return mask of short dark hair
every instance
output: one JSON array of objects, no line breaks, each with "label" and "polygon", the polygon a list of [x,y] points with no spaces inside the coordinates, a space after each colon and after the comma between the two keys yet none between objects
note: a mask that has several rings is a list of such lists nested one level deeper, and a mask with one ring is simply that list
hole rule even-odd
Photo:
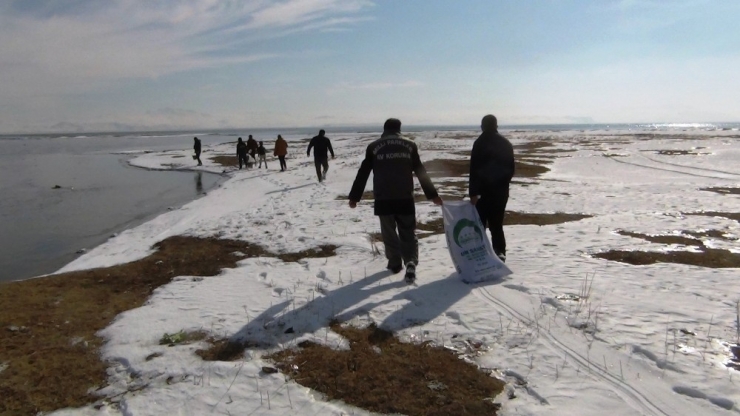
[{"label": "short dark hair", "polygon": [[489,114],[485,116],[484,116],[481,122],[481,127],[483,132],[490,131],[496,131],[498,128],[497,119],[494,115],[490,114]]},{"label": "short dark hair", "polygon": [[401,128],[401,124],[402,124],[400,120],[395,118],[390,118],[385,121],[383,128],[385,133],[386,132],[400,132]]},{"label": "short dark hair", "polygon": [[321,129],[319,132],[319,135],[322,136],[325,134],[325,130]]}]

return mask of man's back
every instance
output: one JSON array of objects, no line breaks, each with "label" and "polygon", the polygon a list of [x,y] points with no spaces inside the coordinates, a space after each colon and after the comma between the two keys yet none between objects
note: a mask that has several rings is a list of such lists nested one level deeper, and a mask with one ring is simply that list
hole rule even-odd
[{"label": "man's back", "polygon": [[238,142],[236,147],[238,155],[239,154],[246,154],[247,152],[247,145],[243,141],[239,141],[241,142]]},{"label": "man's back", "polygon": [[488,131],[482,133],[474,143],[471,154],[470,175],[470,195],[479,195],[493,191],[508,189],[515,170],[513,147],[510,142],[496,131]]},{"label": "man's back", "polygon": [[374,211],[376,215],[402,214],[413,214],[415,210],[413,174],[416,174],[425,196],[429,199],[439,197],[419,157],[418,148],[414,142],[404,138],[397,133],[385,134],[379,139],[368,145],[365,158],[361,166],[350,193],[350,200],[359,201],[370,173],[373,172],[373,191],[375,199],[375,207]]},{"label": "man's back", "polygon": [[413,198],[413,173],[417,165],[418,153],[416,144],[412,141],[397,135],[391,135],[380,138],[368,145],[367,152],[368,156],[372,155],[373,167],[373,187],[375,199],[398,199]]},{"label": "man's back", "polygon": [[312,138],[309,144],[307,152],[309,153],[313,147],[314,154],[314,158],[323,160],[328,158],[328,152],[331,152],[333,158],[334,154],[330,140],[325,136],[319,135]]}]

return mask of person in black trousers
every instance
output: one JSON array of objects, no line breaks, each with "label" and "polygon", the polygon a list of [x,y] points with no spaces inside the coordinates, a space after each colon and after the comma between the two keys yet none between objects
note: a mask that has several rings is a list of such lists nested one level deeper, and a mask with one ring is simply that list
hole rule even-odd
[{"label": "person in black trousers", "polygon": [[498,126],[496,117],[492,115],[485,115],[481,123],[482,133],[474,143],[471,153],[470,162],[469,189],[470,202],[475,205],[484,227],[487,223],[491,236],[493,250],[502,261],[506,261],[506,242],[503,227],[504,215],[509,196],[509,186],[515,171],[514,153],[512,144],[504,137],[498,133]]},{"label": "person in black trousers", "polygon": [[379,217],[382,237],[388,262],[387,269],[394,273],[400,272],[406,263],[405,281],[411,285],[416,280],[416,269],[418,262],[418,241],[415,233],[416,225],[413,175],[416,175],[427,199],[439,206],[443,203],[420,159],[417,144],[401,135],[401,121],[394,118],[386,120],[381,137],[368,145],[365,157],[358,172],[349,195],[349,206],[354,209],[361,198],[371,171],[373,175],[374,214]]},{"label": "person in black trousers", "polygon": [[307,151],[307,156],[310,156],[311,150],[314,147],[314,161],[319,182],[321,182],[326,179],[326,174],[329,168],[327,151],[331,153],[332,159],[335,157],[330,140],[325,136],[325,132],[322,128],[317,136],[313,137],[309,143]]},{"label": "person in black trousers", "polygon": [[196,137],[194,137],[194,147],[193,147],[195,155],[194,154],[194,159],[198,161],[198,166],[202,166],[202,163],[200,159],[201,149],[201,140]]},{"label": "person in black trousers", "polygon": [[236,151],[239,163],[239,169],[241,170],[243,164],[248,170],[248,164],[247,145],[243,141],[241,137],[239,137],[236,147]]}]

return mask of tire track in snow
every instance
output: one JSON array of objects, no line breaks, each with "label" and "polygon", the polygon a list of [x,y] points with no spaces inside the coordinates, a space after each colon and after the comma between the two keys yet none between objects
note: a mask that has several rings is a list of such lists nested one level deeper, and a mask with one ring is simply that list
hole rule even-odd
[{"label": "tire track in snow", "polygon": [[[669,400],[663,400],[658,397],[654,400],[617,376],[597,366],[587,357],[583,355],[548,331],[541,328],[537,332],[549,347],[564,354],[591,374],[613,387],[613,391],[621,397],[632,407],[643,414],[666,415],[678,415],[683,414],[688,415],[701,414],[701,409],[693,409],[686,403],[680,403],[673,407],[669,405]],[[504,313],[526,325],[533,325],[533,320],[520,311],[497,298],[484,287],[477,287],[472,291],[475,295],[495,308],[500,312]],[[644,386],[649,386],[654,383],[648,382]],[[656,402],[658,401],[664,402],[665,406]],[[675,395],[671,400],[676,401]]]},{"label": "tire track in snow", "polygon": [[644,155],[639,155],[642,157],[649,160],[659,164],[674,166],[694,170],[704,171],[723,174],[740,177],[740,173],[731,172],[715,169],[696,167],[690,166],[674,163],[663,161],[658,160]]},{"label": "tire track in snow", "polygon": [[735,182],[738,178],[725,177],[708,175],[696,173],[688,172],[680,170],[665,168],[666,167],[651,166],[617,159],[616,157],[610,156],[605,156],[609,159],[615,162],[642,168],[650,169],[668,172],[676,173],[689,176],[731,181]]}]

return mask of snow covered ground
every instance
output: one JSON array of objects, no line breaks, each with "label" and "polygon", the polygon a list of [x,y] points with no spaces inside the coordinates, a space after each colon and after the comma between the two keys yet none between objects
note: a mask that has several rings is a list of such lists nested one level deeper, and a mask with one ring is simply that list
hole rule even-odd
[{"label": "snow covered ground", "polygon": [[[307,339],[342,349],[344,341],[326,328],[332,317],[364,326],[371,321],[398,332],[403,339],[463,348],[458,339],[480,340],[484,353],[472,357],[480,366],[495,369],[510,384],[500,398],[503,415],[735,415],[740,409],[740,374],[724,365],[731,356],[729,346],[737,342],[740,283],[738,269],[715,269],[675,264],[636,266],[589,257],[590,253],[612,250],[692,250],[684,246],[667,246],[615,233],[616,229],[645,234],[668,234],[683,230],[723,230],[729,239],[705,239],[708,246],[740,252],[734,237],[740,236],[740,223],[723,217],[684,214],[703,211],[740,212],[740,196],[700,190],[707,187],[737,187],[740,180],[740,142],[736,131],[688,131],[652,132],[603,131],[577,132],[504,132],[515,145],[544,140],[554,143],[541,154],[557,155],[542,178],[518,180],[532,184],[512,186],[508,210],[535,213],[584,213],[593,217],[551,226],[517,225],[506,227],[509,266],[515,274],[499,282],[466,286],[456,275],[442,234],[421,239],[417,284],[409,286],[385,271],[386,259],[375,254],[368,234],[380,231],[370,202],[362,202],[352,211],[345,200],[368,143],[379,134],[346,133],[330,135],[337,157],[331,161],[327,182],[317,183],[312,159],[304,156],[306,143],[289,137],[288,172],[279,172],[278,160],[270,160],[270,169],[227,170],[233,177],[208,195],[117,236],[61,269],[67,271],[110,265],[146,257],[154,243],[173,235],[216,236],[259,244],[273,252],[292,252],[331,243],[339,247],[334,257],[287,263],[275,258],[250,258],[212,278],[178,277],[158,290],[144,306],[122,314],[100,334],[108,340],[102,355],[112,363],[110,394],[121,392],[116,404],[58,411],[56,415],[82,414],[99,415],[227,414],[234,415],[366,415],[368,411],[322,400],[320,395],[278,374],[261,374],[265,349],[248,349],[239,362],[205,362],[192,352],[206,342],[169,347],[158,344],[164,333],[201,330],[222,338],[241,333],[262,341],[271,350],[288,347]],[[188,150],[141,154],[131,164],[154,169],[200,169],[222,173],[225,168],[209,160],[214,154],[234,155],[233,143],[205,148],[202,167],[194,167]],[[423,159],[467,159],[459,151],[469,151],[478,132],[430,132],[414,133]],[[440,209],[424,201],[416,205],[419,222],[442,217]],[[659,154],[658,150],[686,150],[688,154]],[[283,334],[282,323],[296,332]]]}]

